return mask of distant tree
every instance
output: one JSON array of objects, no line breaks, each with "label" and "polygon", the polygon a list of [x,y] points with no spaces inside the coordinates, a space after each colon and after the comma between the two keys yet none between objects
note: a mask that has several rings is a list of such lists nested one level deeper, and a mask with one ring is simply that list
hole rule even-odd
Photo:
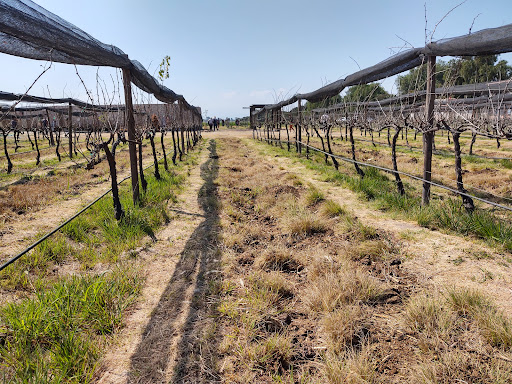
[{"label": "distant tree", "polygon": [[342,97],[339,95],[337,95],[327,99],[317,102],[306,102],[306,104],[304,108],[305,111],[310,111],[317,108],[326,108],[339,103],[342,101]]},{"label": "distant tree", "polygon": [[487,56],[481,56],[466,58],[460,60],[458,75],[458,82],[462,84],[469,84],[496,81],[507,79],[511,77],[512,73],[512,67],[508,65],[507,60],[501,60],[497,63],[498,55],[491,55]]},{"label": "distant tree", "polygon": [[[438,60],[436,64],[436,87],[479,83],[503,80],[512,77],[512,67],[504,60],[497,61],[499,55],[489,55],[487,56],[464,57],[448,61]],[[397,76],[396,85],[400,95],[418,90],[426,90],[426,64],[411,70],[406,74]]]},{"label": "distant tree", "polygon": [[344,96],[343,101],[347,102],[370,101],[380,100],[393,96],[387,92],[380,84],[376,83],[370,83],[366,84],[356,85],[349,88],[346,95]]},{"label": "distant tree", "polygon": [[[396,86],[399,91],[399,94],[404,94],[420,90],[426,90],[427,68],[426,64],[418,67],[414,68],[404,75],[399,75],[396,80]],[[436,88],[444,85],[447,78],[452,78],[453,76],[451,69],[454,63],[450,64],[442,60],[438,60],[436,63],[436,75],[435,73]]]}]

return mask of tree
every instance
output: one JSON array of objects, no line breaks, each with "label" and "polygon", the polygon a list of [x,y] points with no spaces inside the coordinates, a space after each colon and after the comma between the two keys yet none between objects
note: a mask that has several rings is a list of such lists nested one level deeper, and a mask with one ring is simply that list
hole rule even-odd
[{"label": "tree", "polygon": [[[440,60],[436,62],[436,73],[435,78],[437,87],[480,83],[496,81],[507,79],[512,76],[512,67],[504,60],[497,61],[499,55],[490,55],[486,56],[465,57],[454,59],[447,62]],[[403,94],[426,89],[426,65],[422,65],[411,70],[406,74],[397,76],[396,85],[400,94]]]},{"label": "tree", "polygon": [[507,61],[503,60],[497,61],[499,55],[491,55],[487,56],[481,56],[465,58],[460,61],[460,68],[458,72],[458,79],[461,84],[470,84],[504,80],[510,78],[512,74],[512,67],[508,65]]},{"label": "tree", "polygon": [[[339,94],[328,99],[317,102],[306,102],[305,109],[305,111],[310,111],[317,108],[326,108],[332,106],[341,102],[342,98]],[[292,112],[295,110],[296,112],[296,107]]]},{"label": "tree", "polygon": [[375,83],[366,84],[356,85],[349,88],[346,95],[344,96],[343,101],[348,102],[356,102],[381,100],[392,96],[379,84]]},{"label": "tree", "polygon": [[[399,75],[396,80],[396,86],[400,94],[405,94],[420,90],[426,90],[427,69],[427,65],[425,64],[412,69],[406,75]],[[452,70],[455,66],[455,64],[450,62],[448,63],[442,60],[438,60],[436,64],[436,72],[435,77],[436,87],[443,86],[448,78],[453,78]]]}]

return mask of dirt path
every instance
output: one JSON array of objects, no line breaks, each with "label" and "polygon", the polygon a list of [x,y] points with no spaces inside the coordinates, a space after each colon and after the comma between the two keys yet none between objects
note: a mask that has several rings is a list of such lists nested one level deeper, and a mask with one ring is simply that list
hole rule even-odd
[{"label": "dirt path", "polygon": [[181,382],[179,378],[187,374],[180,371],[180,366],[187,366],[189,339],[194,333],[194,328],[201,313],[198,297],[201,293],[205,278],[215,267],[217,251],[218,215],[215,202],[216,190],[217,160],[215,141],[211,140],[200,156],[200,166],[193,169],[188,179],[187,188],[182,194],[180,203],[170,209],[174,213],[169,224],[156,234],[158,241],[143,249],[138,255],[145,267],[147,279],[141,296],[132,312],[128,317],[125,327],[103,360],[95,382],[104,384],[133,383],[148,383]]},{"label": "dirt path", "polygon": [[[272,160],[288,171],[296,173],[325,193],[327,197],[346,207],[365,223],[392,233],[402,243],[402,251],[405,258],[403,266],[418,277],[420,281],[438,286],[464,286],[484,291],[501,307],[509,314],[512,314],[512,285],[510,257],[500,253],[478,240],[460,236],[447,234],[427,229],[420,226],[415,222],[389,218],[388,214],[372,209],[353,192],[347,189],[322,180],[323,176],[288,158],[272,156],[266,156],[267,160]],[[247,142],[252,148],[258,144],[252,142]]]},{"label": "dirt path", "polygon": [[[209,345],[205,345],[201,337],[214,320],[208,318],[206,288],[221,269],[219,196],[216,181],[219,170],[219,162],[214,138],[218,141],[228,137],[249,138],[250,132],[221,131],[204,134],[209,146],[200,155],[200,166],[193,169],[189,177],[187,188],[181,196],[182,200],[171,209],[174,213],[170,223],[157,234],[157,242],[148,244],[139,251],[138,258],[144,266],[147,278],[141,297],[128,316],[124,328],[105,355],[94,381],[103,384],[220,382],[223,369],[216,373],[205,360],[219,358],[219,348],[215,336],[208,340]],[[251,162],[265,163],[264,167],[279,168],[281,173],[290,173],[312,183],[330,199],[338,202],[352,212],[364,223],[389,233],[400,242],[404,270],[417,277],[418,286],[441,285],[454,285],[478,288],[492,295],[494,301],[510,313],[512,293],[512,286],[508,277],[508,263],[501,262],[505,258],[480,242],[425,229],[412,222],[393,219],[387,214],[372,209],[351,191],[321,180],[321,175],[290,159],[269,154],[258,160],[259,144],[246,139],[241,147],[241,153],[245,153],[244,144],[251,149]],[[472,256],[483,252],[495,258],[478,259]],[[391,334],[396,324],[390,324],[383,327]],[[393,350],[393,356],[400,356],[403,351]],[[240,278],[242,291],[245,283]],[[319,331],[312,325],[312,332]],[[385,319],[393,319],[389,314]],[[454,260],[465,259],[459,263]]]}]

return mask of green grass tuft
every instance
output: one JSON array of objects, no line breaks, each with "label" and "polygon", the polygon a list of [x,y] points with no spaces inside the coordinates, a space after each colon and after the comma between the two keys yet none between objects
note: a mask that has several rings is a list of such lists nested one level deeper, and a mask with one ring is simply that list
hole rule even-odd
[{"label": "green grass tuft", "polygon": [[324,200],[325,200],[325,197],[323,193],[313,186],[311,186],[308,192],[305,197],[305,201],[307,206],[311,206],[319,203]]},{"label": "green grass tuft", "polygon": [[343,216],[347,215],[347,211],[339,204],[331,200],[325,200],[325,201],[322,206],[321,211],[324,216],[329,217],[334,217]]},{"label": "green grass tuft", "polygon": [[141,278],[137,272],[130,269],[118,269],[113,272],[93,277],[74,277],[56,284],[50,290],[38,292],[34,298],[26,299],[18,303],[9,304],[0,309],[0,358],[5,369],[6,378],[10,382],[47,382],[86,383],[90,382],[100,352],[101,336],[110,334],[122,327],[122,313],[132,302],[141,288]]}]

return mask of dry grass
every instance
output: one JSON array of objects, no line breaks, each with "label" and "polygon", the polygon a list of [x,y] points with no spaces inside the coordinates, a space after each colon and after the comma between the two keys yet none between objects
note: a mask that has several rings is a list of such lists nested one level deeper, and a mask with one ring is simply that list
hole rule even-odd
[{"label": "dry grass", "polygon": [[490,357],[485,364],[483,363],[481,357],[473,353],[463,352],[458,350],[441,352],[434,361],[425,361],[414,366],[411,373],[411,382],[427,384],[452,383],[483,383],[504,384],[509,383],[512,376],[512,369],[511,364],[497,358]]},{"label": "dry grass", "polygon": [[[507,357],[509,321],[479,297],[449,299],[449,293],[441,294],[429,289],[427,296],[421,283],[391,262],[400,257],[399,247],[391,235],[363,223],[340,206],[325,198],[320,190],[309,187],[299,177],[283,171],[238,142],[232,139],[229,151],[222,150],[223,166],[219,180],[223,211],[223,276],[227,282],[219,292],[219,324],[223,337],[219,350],[222,358],[221,377],[225,382],[340,383],[450,383],[459,378],[468,382],[478,382],[476,374],[480,375],[482,383],[505,382],[512,369],[509,361],[493,357],[499,353]],[[229,170],[236,165],[240,172]]]},{"label": "dry grass", "polygon": [[46,204],[59,195],[72,194],[78,189],[77,185],[84,180],[84,176],[81,171],[73,175],[55,176],[48,176],[32,180],[25,183],[11,186],[8,189],[0,191],[0,215],[22,214],[26,212],[40,207]]},{"label": "dry grass", "polygon": [[294,255],[293,251],[281,245],[282,246],[272,246],[264,251],[255,261],[255,266],[261,269],[268,270],[283,271],[288,272],[301,270],[304,266],[302,261]]},{"label": "dry grass", "polygon": [[278,373],[285,369],[289,368],[293,352],[292,341],[287,337],[282,335],[274,334],[265,339],[250,345],[241,353],[241,358],[244,359],[251,369],[258,370],[262,373],[272,372],[274,373]]},{"label": "dry grass", "polygon": [[322,330],[325,335],[327,350],[337,354],[344,353],[357,346],[361,345],[364,339],[366,330],[364,322],[364,316],[363,311],[359,305],[348,305],[326,314],[321,320]]},{"label": "dry grass", "polygon": [[373,262],[380,259],[386,259],[391,252],[391,248],[388,242],[386,242],[380,239],[375,239],[373,240],[365,240],[361,242],[350,247],[348,251],[350,255],[353,260],[358,260],[367,259]]},{"label": "dry grass", "polygon": [[482,293],[472,290],[464,290],[452,288],[447,291],[447,300],[454,310],[463,318],[469,318],[475,321],[482,334],[490,344],[497,347],[508,348],[512,348],[512,321],[494,306]]},{"label": "dry grass", "polygon": [[358,269],[353,269],[348,266],[336,272],[329,272],[320,278],[314,280],[306,291],[303,299],[310,309],[317,312],[330,312],[342,307],[347,304],[364,303],[376,301],[387,287],[376,279]]},{"label": "dry grass", "polygon": [[425,332],[429,334],[447,335],[456,325],[455,323],[456,317],[452,311],[448,308],[447,304],[443,298],[439,296],[432,297],[421,294],[410,299],[404,311],[404,319],[406,326],[413,332]]},{"label": "dry grass", "polygon": [[366,346],[362,351],[358,352],[353,350],[348,352],[341,359],[339,355],[333,354],[327,354],[324,359],[326,368],[325,375],[328,383],[337,384],[347,383],[348,384],[369,384],[378,383],[378,376],[376,372],[376,367],[377,363],[375,358]]},{"label": "dry grass", "polygon": [[257,272],[253,274],[250,278],[252,285],[256,291],[261,290],[267,291],[273,294],[277,294],[281,298],[290,298],[294,296],[294,287],[292,282],[287,279],[279,272],[272,271],[270,272]]},{"label": "dry grass", "polygon": [[[296,361],[304,361],[305,354],[322,358],[324,349],[313,349],[321,343],[332,355],[331,366],[345,367],[344,375],[354,382],[359,378],[371,377],[372,363],[368,363],[355,348],[360,348],[365,342],[367,319],[364,303],[377,304],[388,286],[363,270],[347,252],[350,242],[355,246],[365,241],[378,241],[377,232],[369,227],[363,226],[336,203],[325,199],[323,193],[314,187],[302,188],[303,182],[297,177],[282,173],[262,162],[247,162],[240,172],[232,172],[232,164],[241,164],[232,145],[229,155],[223,154],[224,166],[221,172],[221,189],[225,217],[223,243],[229,252],[225,252],[224,271],[227,278],[240,288],[225,293],[218,310],[226,321],[221,353],[232,357],[224,360],[225,377],[236,382],[265,381],[271,376],[283,382],[297,382],[293,372],[299,372],[303,382],[323,382],[328,370],[326,362],[323,369],[304,366]],[[328,249],[306,244],[321,244],[324,238],[335,241]],[[264,186],[259,193],[253,194],[256,186]],[[245,214],[244,220],[238,220],[241,211]]]},{"label": "dry grass", "polygon": [[318,233],[322,233],[327,231],[327,226],[324,220],[312,214],[307,212],[303,212],[288,218],[285,227],[288,233],[292,236],[296,236],[301,237],[313,235]]},{"label": "dry grass", "polygon": [[317,204],[325,200],[325,197],[323,193],[319,191],[316,187],[310,185],[308,193],[305,195],[304,199],[305,205],[310,206],[316,205]]},{"label": "dry grass", "polygon": [[420,293],[409,300],[403,317],[406,329],[418,339],[418,346],[421,351],[419,362],[412,368],[412,380],[419,383],[450,383],[456,380],[463,382],[496,383],[508,383],[512,373],[512,359],[505,356],[510,349],[510,319],[500,312],[481,293],[471,290],[450,287],[444,294],[428,295]]},{"label": "dry grass", "polygon": [[332,218],[341,216],[345,216],[348,214],[345,208],[342,207],[342,206],[335,202],[331,200],[325,200],[322,206],[320,211],[323,216],[328,218]]}]

